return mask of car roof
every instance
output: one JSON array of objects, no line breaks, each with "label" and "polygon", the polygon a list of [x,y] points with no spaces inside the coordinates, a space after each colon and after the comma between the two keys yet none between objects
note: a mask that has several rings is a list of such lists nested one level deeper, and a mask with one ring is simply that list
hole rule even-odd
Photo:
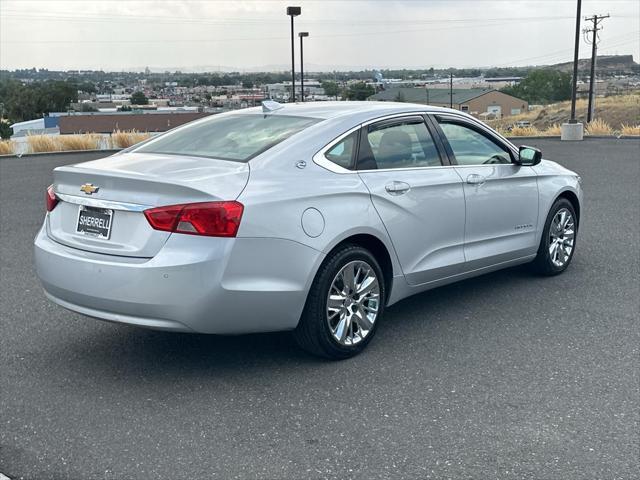
[{"label": "car roof", "polygon": [[[399,113],[422,112],[443,112],[454,111],[459,114],[460,111],[420,104],[377,101],[333,101],[329,102],[283,103],[282,107],[265,114],[273,116],[296,116],[316,118],[326,120],[341,117],[356,117],[360,119],[368,117],[375,118],[384,115]],[[254,107],[241,110],[233,113],[251,114],[264,113],[261,107]]]}]

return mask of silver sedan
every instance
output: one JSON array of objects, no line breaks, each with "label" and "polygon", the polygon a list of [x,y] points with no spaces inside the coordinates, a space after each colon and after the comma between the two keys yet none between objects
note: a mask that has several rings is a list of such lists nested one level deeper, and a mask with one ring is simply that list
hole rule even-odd
[{"label": "silver sedan", "polygon": [[59,305],[94,318],[157,329],[222,334],[291,330],[299,344],[312,353],[331,358],[345,358],[360,352],[371,341],[387,307],[411,295],[452,282],[518,264],[531,263],[536,271],[549,276],[564,272],[574,255],[582,201],[581,177],[553,162],[541,159],[541,151],[528,147],[518,148],[485,125],[460,111],[400,103],[348,102],[279,105],[267,101],[262,107],[216,115],[185,125],[111,157],[54,169],[54,182],[46,192],[47,217],[35,240],[35,263],[47,297]]}]

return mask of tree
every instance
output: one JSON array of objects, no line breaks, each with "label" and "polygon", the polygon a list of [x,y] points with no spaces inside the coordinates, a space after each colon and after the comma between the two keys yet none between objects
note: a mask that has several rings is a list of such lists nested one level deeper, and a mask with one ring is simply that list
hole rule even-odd
[{"label": "tree", "polygon": [[96,88],[93,82],[85,82],[79,85],[78,86],[78,90],[87,93],[91,94],[96,92]]},{"label": "tree", "polygon": [[374,88],[368,85],[363,82],[360,82],[350,85],[346,93],[349,100],[365,100],[369,97],[375,94]]},{"label": "tree", "polygon": [[146,105],[148,104],[148,100],[144,93],[140,91],[135,91],[131,96],[130,100],[132,105]]},{"label": "tree", "polygon": [[332,81],[323,81],[321,84],[325,94],[326,95],[330,97],[335,97],[336,99],[340,92],[340,89],[337,83]]},{"label": "tree", "polygon": [[503,88],[501,91],[505,93],[525,100],[531,103],[548,103],[566,100],[571,98],[572,87],[571,82],[571,74],[553,70],[542,69],[531,71],[524,80],[517,85],[510,87]]},{"label": "tree", "polygon": [[36,82],[24,84],[18,81],[10,79],[0,81],[0,103],[4,104],[4,113],[11,123],[38,118],[55,111],[66,111],[70,104],[78,100],[77,86],[73,83],[64,81],[58,81]]},{"label": "tree", "polygon": [[80,111],[83,112],[98,112],[98,109],[91,105],[87,103],[84,103],[80,104]]},{"label": "tree", "polygon": [[9,139],[13,133],[13,131],[9,124],[9,122],[4,119],[0,119],[0,138],[3,139]]}]

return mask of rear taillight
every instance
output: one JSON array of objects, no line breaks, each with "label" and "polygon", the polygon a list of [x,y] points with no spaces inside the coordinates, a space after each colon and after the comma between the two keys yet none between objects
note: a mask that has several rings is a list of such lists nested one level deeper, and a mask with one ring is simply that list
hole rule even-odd
[{"label": "rear taillight", "polygon": [[235,237],[239,227],[243,211],[243,205],[235,201],[224,201],[220,202],[208,202],[165,206],[145,210],[144,214],[152,228],[157,230],[196,235],[223,237]]},{"label": "rear taillight", "polygon": [[58,203],[59,199],[58,198],[55,194],[53,187],[53,185],[50,185],[47,189],[45,194],[46,208],[48,212],[51,212],[55,207]]}]

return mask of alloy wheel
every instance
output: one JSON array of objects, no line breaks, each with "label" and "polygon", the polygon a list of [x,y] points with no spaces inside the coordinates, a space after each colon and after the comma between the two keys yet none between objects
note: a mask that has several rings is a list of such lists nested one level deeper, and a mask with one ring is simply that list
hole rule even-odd
[{"label": "alloy wheel", "polygon": [[367,263],[360,260],[348,262],[336,275],[330,287],[327,299],[327,307],[326,311],[327,321],[333,337],[340,345],[351,346],[358,344],[371,332],[378,316],[380,297],[380,285],[374,269]]},{"label": "alloy wheel", "polygon": [[575,224],[572,213],[566,208],[561,208],[554,216],[549,229],[549,247],[548,245],[550,259],[554,266],[563,268],[570,258],[574,247],[575,235]]}]

